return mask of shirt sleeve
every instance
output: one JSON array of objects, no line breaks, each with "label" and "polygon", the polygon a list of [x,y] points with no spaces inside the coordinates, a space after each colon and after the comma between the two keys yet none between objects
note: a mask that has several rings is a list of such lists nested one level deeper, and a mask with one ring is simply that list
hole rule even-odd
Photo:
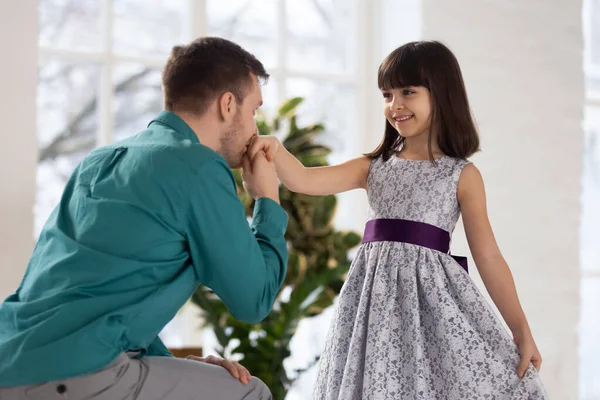
[{"label": "shirt sleeve", "polygon": [[190,183],[192,193],[190,211],[187,217],[187,231],[192,261],[200,282],[213,290],[221,299],[235,318],[248,323],[256,323],[264,319],[271,310],[276,296],[283,282],[287,267],[287,246],[284,236],[287,227],[288,217],[282,207],[271,199],[265,198],[258,199],[255,204],[252,225],[248,224],[243,205],[237,196],[234,177],[224,160],[218,159],[205,164]]},{"label": "shirt sleeve", "polygon": [[160,337],[157,336],[155,340],[149,345],[146,351],[145,356],[158,356],[173,357],[172,353],[169,351],[160,338]]}]

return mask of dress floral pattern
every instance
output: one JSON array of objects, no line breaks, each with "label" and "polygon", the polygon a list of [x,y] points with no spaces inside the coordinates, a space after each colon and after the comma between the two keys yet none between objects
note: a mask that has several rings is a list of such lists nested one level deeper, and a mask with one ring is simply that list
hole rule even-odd
[{"label": "dress floral pattern", "polygon": [[[511,337],[467,273],[449,254],[407,243],[381,241],[362,244],[355,258],[340,296],[320,362],[313,400],[380,400],[399,399],[414,400],[453,399],[518,400],[549,399],[535,369],[531,364],[523,380],[516,375],[519,362],[518,350]],[[461,213],[456,196],[459,175],[468,161],[443,156],[434,162],[407,160],[392,156],[387,162],[379,158],[372,161],[368,179],[369,219],[392,218],[423,222],[452,232]]]}]

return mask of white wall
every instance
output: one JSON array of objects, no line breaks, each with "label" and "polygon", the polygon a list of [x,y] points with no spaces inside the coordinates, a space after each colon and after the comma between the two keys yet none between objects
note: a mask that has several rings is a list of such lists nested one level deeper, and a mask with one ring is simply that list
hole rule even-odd
[{"label": "white wall", "polygon": [[[581,1],[575,0],[534,1],[422,0],[422,36],[426,39],[441,39],[455,52],[462,67],[474,113],[481,132],[483,152],[473,159],[482,172],[487,187],[489,215],[501,248],[513,271],[522,303],[545,361],[542,370],[542,377],[553,399],[576,399],[578,382],[578,346],[577,329],[579,313],[579,244],[580,189],[583,137],[581,128],[583,96]],[[464,236],[457,227],[455,250],[466,251]]]},{"label": "white wall", "polygon": [[37,1],[0,1],[0,14],[2,18],[0,25],[0,53],[2,57],[0,64],[0,85],[2,92],[0,99],[0,143],[0,226],[0,296],[2,300],[16,289],[26,267],[33,245],[33,211],[35,196],[36,162],[37,155],[35,134],[36,122],[37,46]]}]

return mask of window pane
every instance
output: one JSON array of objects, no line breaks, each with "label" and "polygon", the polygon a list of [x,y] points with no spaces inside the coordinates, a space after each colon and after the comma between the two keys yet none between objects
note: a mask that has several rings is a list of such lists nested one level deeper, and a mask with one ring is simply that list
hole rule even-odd
[{"label": "window pane", "polygon": [[263,104],[260,110],[268,116],[274,116],[276,113],[281,103],[278,98],[278,89],[280,84],[276,78],[270,77],[266,85],[261,86],[261,90],[263,98]]},{"label": "window pane", "polygon": [[163,109],[163,100],[161,86],[161,69],[149,67],[133,63],[120,63],[115,66],[114,75],[114,88],[115,92],[114,111],[114,134],[113,139],[118,140],[133,135],[146,128],[147,124]]},{"label": "window pane", "polygon": [[585,78],[585,92],[587,98],[600,98],[600,63],[595,68],[591,68],[586,71]]},{"label": "window pane", "polygon": [[596,277],[592,278],[582,278],[581,285],[581,320],[580,333],[580,398],[584,400],[600,399],[600,376],[598,366],[598,360],[600,360],[600,318],[600,278]]},{"label": "window pane", "polygon": [[237,43],[252,53],[269,69],[277,65],[277,6],[278,0],[230,0],[226,1],[220,0],[207,0],[208,34],[226,38]]},{"label": "window pane", "polygon": [[298,124],[303,125],[319,122],[324,122],[326,130],[320,139],[322,143],[329,146],[334,150],[329,162],[336,163],[348,160],[353,154],[353,140],[356,136],[355,89],[352,84],[338,84],[325,81],[320,81],[304,78],[289,78],[286,83],[286,97],[300,96],[306,98],[298,111]]},{"label": "window pane", "polygon": [[40,29],[39,36],[39,42],[41,46],[53,46],[71,49],[98,50],[102,47],[102,23],[100,15],[101,1],[95,0],[39,0],[38,5]]},{"label": "window pane", "polygon": [[187,12],[186,6],[187,0],[114,0],[114,21],[113,50],[118,53],[164,58],[169,54],[172,47],[177,44],[183,44],[184,40]]},{"label": "window pane", "polygon": [[583,271],[593,271],[600,272],[600,238],[600,142],[600,106],[594,106],[588,105],[585,109],[585,140],[583,170],[582,193],[581,244],[581,262]]},{"label": "window pane", "polygon": [[97,109],[98,82],[100,75],[100,65],[91,63],[43,62],[40,67],[37,97],[37,133],[39,148],[39,161],[37,175],[37,189],[35,231],[39,233],[48,216],[58,202],[66,181],[76,165],[96,144],[98,120]]},{"label": "window pane", "polygon": [[590,2],[591,19],[590,28],[590,41],[591,47],[590,61],[600,69],[600,0],[589,0]]},{"label": "window pane", "polygon": [[286,2],[286,21],[287,25],[286,62],[289,68],[305,71],[353,72],[356,47],[356,27],[355,23],[356,9],[356,0],[292,0]]}]

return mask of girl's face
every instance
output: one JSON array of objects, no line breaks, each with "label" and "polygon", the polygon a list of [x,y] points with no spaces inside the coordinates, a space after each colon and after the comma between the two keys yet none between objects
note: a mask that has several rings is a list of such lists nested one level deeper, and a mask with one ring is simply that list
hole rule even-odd
[{"label": "girl's face", "polygon": [[430,92],[426,87],[418,86],[386,90],[382,90],[384,101],[384,113],[388,121],[398,132],[402,137],[406,138],[415,137],[423,134],[428,135],[431,124],[431,109]]}]

